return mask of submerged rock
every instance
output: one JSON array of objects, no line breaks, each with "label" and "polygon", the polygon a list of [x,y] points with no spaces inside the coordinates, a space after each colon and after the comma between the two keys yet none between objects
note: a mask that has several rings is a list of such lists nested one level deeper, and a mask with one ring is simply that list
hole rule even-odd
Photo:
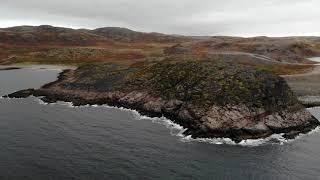
[{"label": "submerged rock", "polygon": [[247,66],[223,64],[206,61],[184,61],[180,62],[164,61],[152,65],[137,67],[128,67],[110,64],[102,65],[87,65],[72,71],[66,71],[60,74],[59,79],[55,82],[48,84],[37,90],[27,90],[9,95],[9,97],[23,97],[27,95],[44,96],[43,100],[47,102],[64,101],[72,102],[76,105],[97,104],[107,104],[135,109],[150,116],[165,116],[188,129],[185,134],[203,138],[218,137],[230,138],[238,142],[245,139],[263,138],[276,133],[284,133],[286,138],[292,138],[301,133],[307,132],[318,126],[319,122],[301,105],[284,80],[280,77],[267,72],[258,70]]}]

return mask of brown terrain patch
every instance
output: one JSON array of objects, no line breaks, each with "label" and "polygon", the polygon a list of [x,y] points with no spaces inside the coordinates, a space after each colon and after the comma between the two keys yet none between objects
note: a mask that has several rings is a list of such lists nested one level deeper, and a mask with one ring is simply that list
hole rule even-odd
[{"label": "brown terrain patch", "polygon": [[319,84],[320,76],[320,65],[319,67],[318,65],[314,67],[312,71],[302,74],[291,75],[287,75],[283,76],[286,80],[293,91],[299,96],[320,96],[320,82]]}]

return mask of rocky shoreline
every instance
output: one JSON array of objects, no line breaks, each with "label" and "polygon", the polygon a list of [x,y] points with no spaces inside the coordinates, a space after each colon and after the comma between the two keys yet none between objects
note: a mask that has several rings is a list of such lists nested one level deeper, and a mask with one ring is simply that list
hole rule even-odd
[{"label": "rocky shoreline", "polygon": [[[305,108],[294,99],[291,103],[283,102],[286,100],[278,100],[279,107],[268,107],[264,105],[260,107],[254,106],[249,106],[245,101],[239,104],[231,103],[227,103],[223,105],[209,103],[209,106],[205,105],[200,105],[192,101],[180,98],[166,98],[162,96],[151,93],[149,89],[133,88],[124,90],[115,88],[114,89],[101,91],[86,89],[81,86],[72,87],[70,82],[74,81],[76,76],[77,70],[64,70],[59,76],[57,81],[45,85],[39,89],[29,89],[20,91],[10,94],[4,97],[11,98],[24,98],[32,95],[41,98],[44,102],[51,103],[59,101],[72,102],[74,106],[89,105],[102,105],[106,104],[111,106],[122,107],[136,110],[140,113],[152,117],[159,117],[163,116],[186,128],[185,135],[190,135],[194,138],[229,138],[237,142],[248,139],[253,139],[264,138],[276,133],[277,134],[283,133],[285,138],[293,138],[302,133],[307,133],[320,125],[319,121],[312,116]],[[282,86],[286,88],[285,82],[276,78],[278,85]],[[278,89],[281,93],[278,96],[287,96],[287,89],[283,91]],[[275,101],[274,97],[265,96],[271,101]],[[230,99],[227,95],[223,101]]]},{"label": "rocky shoreline", "polygon": [[0,67],[0,71],[13,70],[22,69],[19,67],[3,67],[5,68]]}]

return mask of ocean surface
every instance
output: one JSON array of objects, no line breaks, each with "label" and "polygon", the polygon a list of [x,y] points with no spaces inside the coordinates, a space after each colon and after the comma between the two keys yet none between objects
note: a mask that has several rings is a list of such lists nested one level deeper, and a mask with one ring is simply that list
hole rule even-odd
[{"label": "ocean surface", "polygon": [[[141,116],[135,111],[104,106],[92,106],[74,107],[69,103],[46,104],[34,97],[23,99],[0,99],[0,180],[74,180],[145,179],[160,179],[164,180],[179,179],[227,179],[248,180],[252,179],[281,180],[313,180],[320,179],[320,131],[316,130],[293,141],[288,142],[276,135],[266,140],[249,141],[236,144],[227,139],[193,139],[181,135],[184,129],[165,118],[150,118]],[[59,70],[50,70],[37,67],[16,70],[0,71],[0,96],[21,89],[36,88],[55,79]],[[316,117],[320,119],[320,108],[309,109]]]}]

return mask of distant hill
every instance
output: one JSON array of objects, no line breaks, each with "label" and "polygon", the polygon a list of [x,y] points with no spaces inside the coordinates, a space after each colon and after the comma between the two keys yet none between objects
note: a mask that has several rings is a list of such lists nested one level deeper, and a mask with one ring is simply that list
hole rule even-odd
[{"label": "distant hill", "polygon": [[249,38],[233,37],[215,36],[209,38],[198,41],[182,43],[171,47],[166,49],[165,51],[167,55],[182,54],[198,54],[213,55],[217,56],[220,55],[225,59],[232,59],[236,62],[239,58],[239,56],[247,56],[247,60],[252,58],[255,60],[260,59],[268,61],[283,62],[296,63],[300,63],[305,62],[308,57],[320,56],[320,37],[258,37]]},{"label": "distant hill", "polygon": [[98,42],[108,42],[107,39],[97,35],[73,29],[60,27],[55,27],[47,25],[40,26],[20,26],[0,29],[0,43],[20,44],[29,45],[27,44],[36,45],[42,44],[51,45],[90,45],[95,44]]},{"label": "distant hill", "polygon": [[180,42],[185,38],[178,37],[157,33],[147,33],[139,32],[124,28],[116,27],[110,27],[100,28],[92,30],[84,29],[75,29],[60,27],[56,27],[48,25],[42,25],[40,26],[20,26],[5,28],[0,29],[0,43],[21,44],[33,44],[35,45],[40,44],[63,45],[92,45],[102,43],[109,43],[114,41],[129,42]]},{"label": "distant hill", "polygon": [[160,33],[147,33],[134,31],[126,28],[116,27],[103,27],[105,28],[100,28],[90,31],[90,33],[98,35],[105,37],[109,39],[120,41],[131,42],[178,42],[182,40],[182,39],[186,39],[186,37],[180,37],[162,34]]},{"label": "distant hill", "polygon": [[179,55],[203,57],[206,56],[216,59],[220,59],[226,62],[245,64],[263,64],[286,63],[315,63],[308,60],[309,57],[320,56],[320,37],[268,37],[262,36],[249,38],[225,36],[190,36],[170,35],[158,33],[151,33],[135,31],[127,28],[117,27],[106,27],[94,29],[76,29],[46,25],[39,26],[19,26],[7,28],[0,28],[0,63],[24,62],[28,61],[46,63],[49,61],[53,63],[57,62],[62,63],[105,62],[114,61],[118,62],[126,60],[131,63],[135,60],[146,58],[163,58],[167,56],[174,56]]}]

